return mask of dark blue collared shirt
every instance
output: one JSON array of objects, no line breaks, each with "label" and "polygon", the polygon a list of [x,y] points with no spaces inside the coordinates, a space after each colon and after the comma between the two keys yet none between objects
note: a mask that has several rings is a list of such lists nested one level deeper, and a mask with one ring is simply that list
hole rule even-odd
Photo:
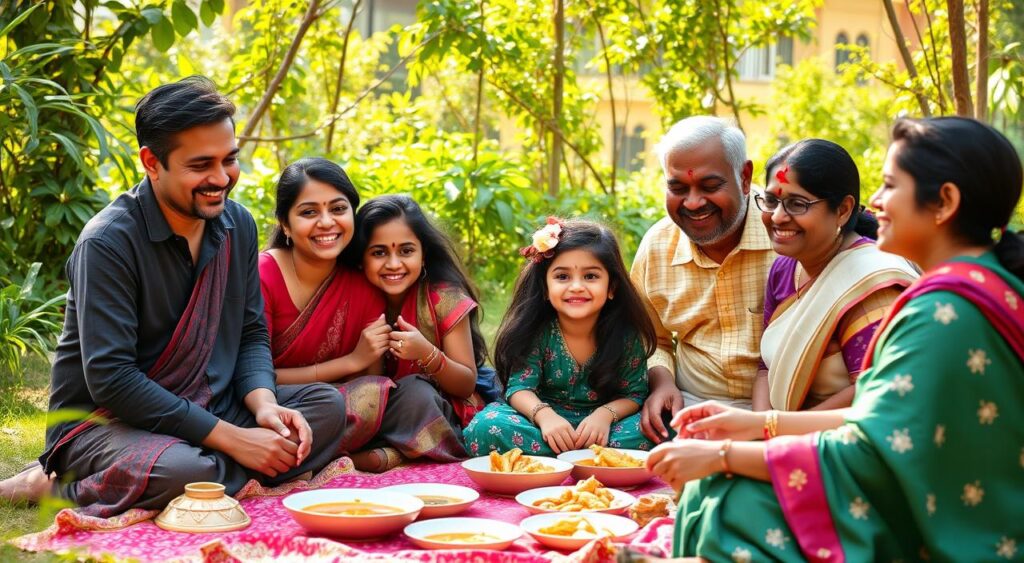
[{"label": "dark blue collared shirt", "polygon": [[[148,178],[119,197],[90,220],[79,237],[65,268],[69,284],[65,321],[52,371],[49,410],[72,409],[91,411],[104,406],[119,420],[146,431],[174,436],[199,446],[220,418],[234,418],[244,406],[243,398],[256,388],[276,389],[258,274],[258,238],[255,224],[247,209],[229,199],[221,216],[206,222],[197,264],[193,263],[187,240],[173,233],[159,207]],[[200,272],[225,244],[230,232],[232,245],[225,298],[213,353],[206,370],[212,397],[206,410],[168,391],[145,376],[168,344],[188,302]],[[80,421],[71,421],[49,426],[43,463],[55,443]]]}]

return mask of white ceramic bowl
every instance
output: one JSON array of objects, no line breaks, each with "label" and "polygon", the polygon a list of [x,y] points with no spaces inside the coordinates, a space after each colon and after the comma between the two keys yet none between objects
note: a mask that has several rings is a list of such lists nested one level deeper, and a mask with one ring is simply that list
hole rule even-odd
[{"label": "white ceramic bowl", "polygon": [[[424,506],[423,501],[415,496],[403,493],[373,489],[350,489],[340,488],[304,491],[287,496],[282,503],[294,519],[311,534],[354,540],[367,540],[376,539],[398,531],[404,526],[414,521]],[[401,512],[377,515],[349,515],[327,514],[306,510],[310,506],[332,502],[362,502],[388,506],[396,508]]]},{"label": "white ceramic bowl", "polygon": [[[379,490],[398,492],[413,495],[424,501],[424,507],[419,515],[420,519],[450,516],[463,512],[471,506],[479,497],[479,493],[471,488],[455,485],[439,483],[412,483],[391,486],[382,488]],[[446,501],[439,503],[429,497],[445,497]]]},{"label": "white ceramic bowl", "polygon": [[490,459],[487,455],[463,461],[462,466],[470,478],[484,489],[490,492],[500,495],[512,496],[529,489],[562,484],[571,472],[574,465],[568,462],[546,457],[534,456],[527,456],[551,467],[554,471],[538,473],[516,473],[491,471]]},{"label": "white ceramic bowl", "polygon": [[602,535],[608,535],[615,541],[620,541],[639,529],[639,525],[629,518],[612,514],[592,513],[581,514],[559,513],[545,513],[528,517],[521,521],[520,527],[541,544],[554,549],[565,550],[577,550],[599,536],[578,537],[546,534],[541,533],[539,529],[551,526],[560,521],[569,518],[584,518]]},{"label": "white ceramic bowl", "polygon": [[516,496],[515,500],[533,514],[546,513],[568,514],[583,513],[605,513],[614,514],[621,513],[628,509],[637,499],[632,495],[617,489],[607,488],[614,496],[608,509],[593,509],[576,512],[567,512],[537,507],[533,503],[539,500],[552,497],[559,497],[563,492],[575,488],[567,486],[558,486],[556,487],[543,487],[522,492]]},{"label": "white ceramic bowl", "polygon": [[[629,468],[621,468],[599,467],[591,465],[581,465],[580,462],[584,460],[592,460],[595,456],[594,452],[588,449],[568,451],[558,455],[558,459],[569,462],[573,464],[572,477],[579,480],[585,480],[592,476],[608,487],[627,488],[635,487],[653,478],[653,474],[647,471],[645,467]],[[615,448],[616,450],[629,455],[643,462],[649,457],[650,452],[639,450]]]},{"label": "white ceramic bowl", "polygon": [[[439,518],[414,523],[405,527],[404,532],[413,544],[425,549],[485,549],[502,550],[506,548],[522,535],[522,529],[512,524],[496,520],[477,518]],[[429,537],[439,534],[466,534],[483,533],[492,537],[493,541],[485,543],[470,543],[433,539]]]}]

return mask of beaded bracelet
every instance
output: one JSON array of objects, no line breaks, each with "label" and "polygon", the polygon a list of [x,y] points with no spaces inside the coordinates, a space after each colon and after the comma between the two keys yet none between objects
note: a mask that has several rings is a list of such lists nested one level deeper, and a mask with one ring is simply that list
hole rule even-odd
[{"label": "beaded bracelet", "polygon": [[619,420],[619,416],[617,412],[611,407],[608,405],[600,405],[600,408],[602,408],[606,409],[611,412],[613,417],[612,422],[612,424],[614,424]]},{"label": "beaded bracelet", "polygon": [[732,445],[732,439],[725,439],[719,450],[719,457],[721,464],[723,473],[725,474],[726,478],[731,479],[733,475],[730,469],[727,459],[727,455]]},{"label": "beaded bracelet", "polygon": [[533,407],[528,417],[531,423],[531,424],[535,424],[535,417],[537,413],[541,410],[545,408],[549,408],[552,406],[548,403],[544,402],[540,402]]}]

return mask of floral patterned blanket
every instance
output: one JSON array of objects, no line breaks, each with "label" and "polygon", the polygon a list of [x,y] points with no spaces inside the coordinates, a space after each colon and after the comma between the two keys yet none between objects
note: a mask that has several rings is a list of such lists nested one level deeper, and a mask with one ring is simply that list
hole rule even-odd
[{"label": "floral patterned blanket", "polygon": [[[345,544],[328,539],[309,536],[294,522],[280,501],[286,494],[300,490],[324,487],[353,487],[376,488],[404,483],[433,482],[458,484],[479,490],[458,464],[418,463],[408,464],[379,475],[356,472],[346,457],[330,465],[310,481],[296,482],[269,489],[252,481],[236,495],[253,522],[248,528],[233,532],[210,534],[191,534],[161,530],[150,521],[158,512],[135,509],[109,519],[92,518],[68,509],[59,512],[52,526],[43,531],[15,538],[9,542],[23,550],[71,553],[80,557],[107,557],[145,561],[253,561],[274,560],[466,562],[494,563],[589,562],[614,560],[616,552],[625,546],[597,539],[574,553],[551,552],[525,535],[504,552],[472,549],[431,551],[419,550],[400,533],[381,541]],[[517,524],[529,513],[511,498],[498,497],[481,491],[480,500],[459,516],[492,518]],[[663,517],[650,523],[631,538],[630,549],[659,556],[671,552],[672,520]],[[653,480],[631,492],[636,495],[663,488],[663,482]]]}]

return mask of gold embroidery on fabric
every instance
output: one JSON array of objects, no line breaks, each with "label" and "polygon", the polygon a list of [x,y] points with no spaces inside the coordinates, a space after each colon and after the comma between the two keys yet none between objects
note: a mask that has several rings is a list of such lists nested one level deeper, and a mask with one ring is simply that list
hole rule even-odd
[{"label": "gold embroidery on fabric", "polygon": [[337,352],[342,333],[342,328],[345,323],[349,306],[349,303],[343,303],[335,312],[329,326],[326,331],[324,340],[317,351],[316,358],[317,363],[326,361],[338,356]]}]

